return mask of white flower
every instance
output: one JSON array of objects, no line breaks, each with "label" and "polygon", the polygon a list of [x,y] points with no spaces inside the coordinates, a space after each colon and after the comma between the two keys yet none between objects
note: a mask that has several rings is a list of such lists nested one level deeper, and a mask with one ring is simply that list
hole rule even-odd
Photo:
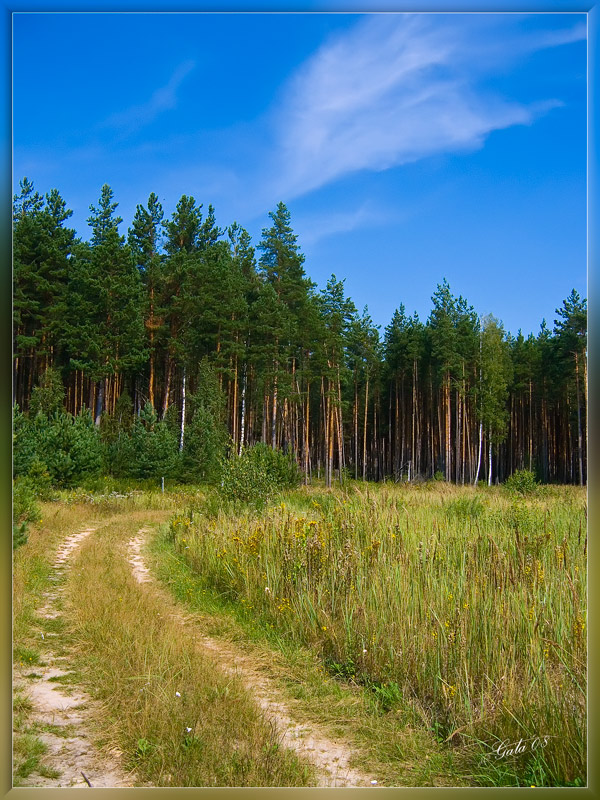
[{"label": "white flower", "polygon": [[375,785],[377,784],[377,780],[371,780],[371,785]]},{"label": "white flower", "polygon": [[267,595],[271,594],[271,591],[269,587],[265,587],[265,592]]},{"label": "white flower", "polygon": [[365,649],[362,650],[363,654],[366,654],[367,652],[367,650]]},{"label": "white flower", "polygon": [[192,731],[192,728],[190,727],[186,727],[186,732],[188,733]]},{"label": "white flower", "polygon": [[176,697],[181,697],[181,695],[179,691],[176,691],[175,693]]}]

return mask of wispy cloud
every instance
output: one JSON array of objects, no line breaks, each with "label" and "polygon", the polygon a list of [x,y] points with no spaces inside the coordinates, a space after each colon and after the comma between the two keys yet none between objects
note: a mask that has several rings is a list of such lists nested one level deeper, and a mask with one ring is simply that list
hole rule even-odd
[{"label": "wispy cloud", "polygon": [[122,111],[114,113],[104,122],[103,127],[115,128],[121,133],[130,133],[150,123],[163,112],[175,109],[177,105],[177,92],[181,84],[186,77],[195,67],[195,61],[188,60],[177,67],[177,68],[166,85],[156,90],[146,102],[132,106]]},{"label": "wispy cloud", "polygon": [[[350,30],[327,41],[299,70],[283,92],[283,101],[274,113],[273,191],[289,199],[304,194],[359,170],[386,170],[433,154],[478,148],[492,131],[516,125],[527,125],[561,103],[553,98],[526,106],[479,89],[477,83],[483,68],[476,57],[489,44],[482,40],[477,24],[456,24],[447,16],[444,21],[425,15],[378,15],[364,18]],[[515,48],[529,51],[579,40],[585,36],[585,25],[572,28],[516,37]],[[515,56],[510,47],[505,61]]]},{"label": "wispy cloud", "polygon": [[[296,218],[295,227],[304,246],[313,246],[323,239],[341,233],[348,233],[356,229],[385,224],[390,221],[391,215],[389,209],[377,208],[369,201],[365,201],[357,208],[329,212],[329,213]],[[394,219],[398,219],[398,214],[394,213]]]}]

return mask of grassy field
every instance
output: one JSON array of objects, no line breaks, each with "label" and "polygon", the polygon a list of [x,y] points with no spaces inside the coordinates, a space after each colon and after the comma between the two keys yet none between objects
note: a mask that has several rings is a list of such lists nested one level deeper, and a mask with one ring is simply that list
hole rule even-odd
[{"label": "grassy field", "polygon": [[[220,671],[209,654],[196,644],[192,631],[188,631],[172,616],[178,611],[161,596],[144,590],[132,576],[125,545],[143,525],[152,527],[169,517],[164,508],[182,498],[135,494],[128,497],[96,496],[83,505],[76,498],[43,505],[43,522],[31,529],[28,542],[16,551],[14,570],[14,651],[17,669],[26,677],[30,670],[45,664],[39,629],[59,633],[59,640],[53,640],[54,651],[68,656],[72,671],[66,681],[85,689],[97,704],[88,731],[102,754],[116,747],[122,754],[122,769],[135,771],[137,785],[168,786],[300,786],[311,784],[312,768],[280,745],[276,732],[258,713],[242,682]],[[36,775],[58,778],[58,772],[44,763],[43,724],[29,720],[32,707],[24,691],[18,691],[14,703],[14,784],[36,785]],[[66,535],[93,522],[97,529],[75,552],[72,563],[61,585],[61,618],[43,621],[36,612],[50,579],[52,564],[58,545]]]},{"label": "grassy field", "polygon": [[[234,641],[276,680],[299,721],[318,723],[347,741],[357,753],[356,766],[376,776],[380,785],[408,786],[584,785],[586,781],[586,506],[584,490],[573,487],[543,487],[525,498],[498,487],[472,489],[433,482],[411,486],[350,483],[345,490],[307,487],[282,495],[278,503],[260,512],[227,506],[206,488],[172,487],[166,493],[111,483],[60,493],[55,502],[43,504],[43,520],[31,529],[28,542],[16,551],[14,562],[14,656],[19,671],[26,676],[45,665],[39,630],[60,634],[53,647],[72,660],[72,681],[87,690],[100,705],[91,733],[101,748],[117,747],[141,784],[172,786],[314,786],[312,766],[282,747],[240,683],[220,673],[208,653],[196,644],[199,633]],[[36,775],[54,777],[53,765],[45,765],[40,725],[30,723],[31,705],[21,690],[15,696],[15,782],[31,784]],[[61,585],[61,618],[43,621],[36,612],[51,581],[53,559],[65,536],[91,523],[98,529],[81,544]],[[143,525],[151,530],[147,563],[172,595],[145,590],[132,577],[125,546]],[[175,617],[180,612],[193,615],[194,626],[180,626]],[[521,753],[504,752],[521,740]]]},{"label": "grassy field", "polygon": [[[205,587],[228,599],[252,621],[294,646],[310,648],[330,676],[358,686],[375,700],[380,716],[400,718],[434,735],[438,744],[460,757],[453,759],[456,783],[482,785],[583,785],[586,780],[586,508],[584,491],[573,487],[544,487],[531,497],[521,497],[498,487],[476,489],[433,483],[406,487],[353,484],[345,491],[305,489],[286,495],[282,503],[260,514],[219,509],[213,504],[191,506],[171,519],[168,536],[189,570],[188,596]],[[521,741],[522,753],[504,754],[509,745]]]}]

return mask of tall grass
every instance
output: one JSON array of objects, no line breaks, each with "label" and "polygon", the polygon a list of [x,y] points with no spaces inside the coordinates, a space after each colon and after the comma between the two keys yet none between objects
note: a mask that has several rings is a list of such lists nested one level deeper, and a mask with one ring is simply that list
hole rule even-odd
[{"label": "tall grass", "polygon": [[[585,697],[586,545],[585,494],[576,488],[554,487],[529,498],[516,497],[497,487],[476,490],[445,485],[364,488],[356,484],[344,493],[299,491],[259,517],[248,514],[180,514],[171,520],[170,531],[176,547],[208,584],[238,601],[251,613],[296,642],[311,645],[334,673],[367,686],[380,698],[383,709],[409,703],[449,747],[470,747],[474,784],[555,785],[585,782]],[[493,750],[500,744],[521,741],[526,745],[522,754],[500,758]],[[533,750],[531,739],[548,736],[547,745]]]},{"label": "tall grass", "polygon": [[94,697],[101,702],[96,728],[107,744],[119,746],[126,766],[134,770],[139,783],[156,786],[304,786],[315,780],[310,765],[302,763],[293,752],[281,746],[278,734],[257,710],[240,680],[223,672],[197,640],[197,631],[183,626],[175,608],[165,595],[142,587],[133,579],[124,544],[143,524],[165,518],[159,511],[132,512],[115,518],[85,542],[76,554],[66,587],[67,611],[77,645],[76,661],[85,687],[94,687]]}]

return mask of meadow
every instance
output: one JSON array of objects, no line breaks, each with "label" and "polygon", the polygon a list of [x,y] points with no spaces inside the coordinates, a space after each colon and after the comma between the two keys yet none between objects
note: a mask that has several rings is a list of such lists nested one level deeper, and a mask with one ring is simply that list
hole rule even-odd
[{"label": "meadow", "polygon": [[[437,743],[459,755],[462,773],[455,778],[461,785],[586,785],[586,491],[576,487],[539,487],[528,496],[501,487],[457,487],[439,481],[408,485],[351,483],[344,489],[326,490],[306,487],[285,494],[279,504],[260,511],[206,500],[190,505],[169,520],[168,539],[190,572],[188,595],[202,585],[242,610],[247,619],[280,636],[289,646],[309,647],[330,676],[366,691],[380,715],[404,720],[433,734]],[[508,752],[520,741],[519,752]]]}]

